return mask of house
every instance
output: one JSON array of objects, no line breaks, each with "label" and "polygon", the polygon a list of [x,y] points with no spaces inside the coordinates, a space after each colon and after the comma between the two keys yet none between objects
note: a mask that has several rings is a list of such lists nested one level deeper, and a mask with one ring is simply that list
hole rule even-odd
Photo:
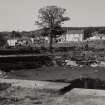
[{"label": "house", "polygon": [[83,41],[84,35],[84,31],[81,29],[79,29],[75,30],[77,29],[69,30],[71,29],[67,30],[67,32],[59,37],[57,40],[58,43],[66,43],[72,41],[77,41],[75,42],[79,41]]},{"label": "house", "polygon": [[27,46],[31,45],[31,41],[30,38],[26,38],[22,37],[24,38],[16,38],[12,39],[12,38],[7,40],[7,45],[10,47],[25,46]]},{"label": "house", "polygon": [[18,39],[8,39],[7,42],[8,46],[13,47],[15,47],[16,44]]},{"label": "house", "polygon": [[94,40],[105,40],[105,34],[101,33],[101,34],[96,31],[97,32],[94,32],[92,33],[92,37],[90,37],[86,40],[91,40],[89,41]]}]

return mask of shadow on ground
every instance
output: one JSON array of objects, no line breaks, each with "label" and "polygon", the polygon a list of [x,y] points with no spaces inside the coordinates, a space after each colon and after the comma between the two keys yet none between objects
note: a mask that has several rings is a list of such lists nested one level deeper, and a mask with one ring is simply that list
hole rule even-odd
[{"label": "shadow on ground", "polygon": [[103,81],[99,79],[83,78],[78,78],[80,79],[76,79],[71,81],[69,86],[65,87],[64,88],[60,90],[60,94],[64,94],[69,91],[70,91],[74,88],[78,88],[91,89],[98,89],[105,90],[105,81]]}]

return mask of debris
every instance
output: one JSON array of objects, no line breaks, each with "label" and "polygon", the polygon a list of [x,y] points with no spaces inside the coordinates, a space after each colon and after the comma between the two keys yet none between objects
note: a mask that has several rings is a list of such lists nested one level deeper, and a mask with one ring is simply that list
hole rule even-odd
[{"label": "debris", "polygon": [[105,67],[105,62],[103,61],[101,61],[99,65],[101,67]]},{"label": "debris", "polygon": [[77,61],[65,60],[66,65],[69,66],[77,66],[79,65],[75,62]]},{"label": "debris", "polygon": [[93,67],[97,67],[99,65],[96,63],[94,63],[89,66]]},{"label": "debris", "polygon": [[1,70],[0,71],[0,78],[5,78],[6,76],[6,72],[5,72]]},{"label": "debris", "polygon": [[83,67],[83,65],[79,65],[79,67]]},{"label": "debris", "polygon": [[101,62],[97,62],[90,65],[92,67],[99,67],[97,66],[101,67],[105,67],[105,62],[103,61],[99,61]]}]

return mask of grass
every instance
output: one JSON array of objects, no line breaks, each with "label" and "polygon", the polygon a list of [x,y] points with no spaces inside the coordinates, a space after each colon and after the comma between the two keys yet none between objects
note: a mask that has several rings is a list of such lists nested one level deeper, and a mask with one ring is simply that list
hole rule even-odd
[{"label": "grass", "polygon": [[94,79],[96,78],[101,80],[105,80],[105,68],[103,67],[95,67],[93,68],[88,66],[80,67],[71,67],[63,66],[65,67],[61,66],[56,66],[58,67],[44,67],[35,69],[25,70],[21,70],[8,73],[8,77],[6,78],[15,78],[20,79],[35,80],[44,80],[55,81],[68,82],[74,79],[76,79],[82,77],[89,77]]},{"label": "grass", "polygon": [[35,105],[35,104],[39,105],[39,104],[43,105],[47,105],[47,102],[50,102],[54,100],[56,96],[57,97],[59,96],[54,92],[46,90],[41,90],[26,88],[10,87],[10,88],[4,91],[1,91],[0,94],[0,101],[1,105],[8,105],[12,104],[19,105]]}]

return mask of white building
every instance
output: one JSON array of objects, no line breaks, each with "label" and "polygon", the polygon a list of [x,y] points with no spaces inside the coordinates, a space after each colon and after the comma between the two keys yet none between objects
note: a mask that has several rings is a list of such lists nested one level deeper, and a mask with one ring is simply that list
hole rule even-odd
[{"label": "white building", "polygon": [[16,45],[17,41],[17,39],[8,39],[7,42],[8,45],[12,47],[14,47]]},{"label": "white building", "polygon": [[68,30],[67,33],[61,36],[57,39],[58,41],[57,42],[61,43],[73,41],[83,41],[84,35],[84,31],[82,30]]}]

